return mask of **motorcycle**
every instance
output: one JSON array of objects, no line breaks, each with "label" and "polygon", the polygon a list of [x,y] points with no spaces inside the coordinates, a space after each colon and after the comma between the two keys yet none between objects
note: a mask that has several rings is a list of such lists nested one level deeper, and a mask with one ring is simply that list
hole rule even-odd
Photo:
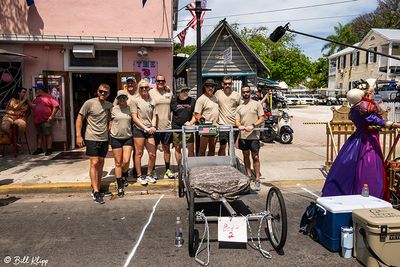
[{"label": "motorcycle", "polygon": [[268,129],[264,130],[261,136],[261,140],[266,143],[269,143],[277,140],[283,144],[290,144],[293,139],[293,134],[294,132],[290,125],[291,125],[291,117],[286,110],[279,109],[279,115],[272,115],[270,111],[264,111],[265,118],[264,120],[265,124],[264,127]]}]

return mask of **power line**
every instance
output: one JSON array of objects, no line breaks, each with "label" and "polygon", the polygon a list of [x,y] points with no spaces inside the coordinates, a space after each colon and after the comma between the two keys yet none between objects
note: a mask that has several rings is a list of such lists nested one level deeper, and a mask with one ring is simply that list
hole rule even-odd
[{"label": "power line", "polygon": [[[232,24],[243,25],[262,24],[274,23],[289,22],[304,21],[315,20],[332,19],[337,18],[350,17],[359,16],[359,14],[355,14],[353,15],[344,15],[338,16],[320,17],[308,18],[288,20],[277,20],[273,21],[255,22],[236,23],[232,23]],[[203,27],[207,27],[214,26],[216,25],[206,24],[205,24],[201,26]]]},{"label": "power line", "polygon": [[[317,7],[334,5],[346,3],[355,2],[359,0],[344,0],[346,1],[332,2],[331,2],[320,4],[311,5],[286,8],[272,10],[253,12],[236,14],[228,15],[221,16],[207,17],[208,21],[210,19],[217,19],[230,17],[234,17],[251,15],[269,13],[275,12],[279,12],[293,10],[305,9],[309,8],[313,8]],[[180,22],[186,22],[191,20],[180,20],[182,21],[177,21]]]}]

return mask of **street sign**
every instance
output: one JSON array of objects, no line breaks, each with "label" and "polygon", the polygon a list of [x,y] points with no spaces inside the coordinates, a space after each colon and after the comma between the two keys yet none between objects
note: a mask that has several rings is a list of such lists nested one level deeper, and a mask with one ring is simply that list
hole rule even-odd
[{"label": "street sign", "polygon": [[224,64],[226,64],[232,61],[232,47],[228,47],[225,51],[224,49],[224,56],[223,54],[224,60]]}]

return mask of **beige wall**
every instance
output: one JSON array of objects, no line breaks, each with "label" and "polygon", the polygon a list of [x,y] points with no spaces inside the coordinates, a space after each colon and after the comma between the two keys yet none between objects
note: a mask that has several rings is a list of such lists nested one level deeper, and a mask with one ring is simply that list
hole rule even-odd
[{"label": "beige wall", "polygon": [[[383,72],[379,72],[380,62],[380,57],[378,54],[376,62],[370,62],[366,64],[366,51],[360,51],[360,56],[359,65],[357,66],[354,65],[350,67],[350,54],[346,54],[346,67],[341,71],[337,65],[336,74],[336,88],[339,88],[339,84],[343,82],[343,88],[345,91],[349,90],[349,82],[361,79],[375,78],[376,79],[386,79],[386,73]],[[366,49],[370,49],[374,47],[378,47],[378,52],[382,52],[381,50],[381,46],[390,42],[375,32],[371,32],[364,38],[364,42],[361,43],[361,47]]]},{"label": "beige wall", "polygon": [[100,0],[37,0],[30,8],[26,4],[26,0],[1,0],[0,21],[0,33],[8,33],[38,35],[110,36],[133,37],[138,37],[171,38],[171,26],[172,0],[155,0],[149,1],[143,9],[141,0],[114,0],[110,1]]}]

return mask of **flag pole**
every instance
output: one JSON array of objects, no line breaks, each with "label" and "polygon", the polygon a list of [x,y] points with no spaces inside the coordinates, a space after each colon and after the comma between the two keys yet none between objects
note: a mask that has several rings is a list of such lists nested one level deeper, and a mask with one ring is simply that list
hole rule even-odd
[{"label": "flag pole", "polygon": [[196,30],[197,32],[196,36],[197,42],[196,60],[197,80],[197,99],[202,93],[202,75],[201,54],[202,54],[201,47],[201,18],[202,12],[209,11],[212,9],[208,9],[202,8],[201,2],[202,4],[202,0],[196,0],[194,9],[187,9],[195,11],[196,16],[197,26]]}]

